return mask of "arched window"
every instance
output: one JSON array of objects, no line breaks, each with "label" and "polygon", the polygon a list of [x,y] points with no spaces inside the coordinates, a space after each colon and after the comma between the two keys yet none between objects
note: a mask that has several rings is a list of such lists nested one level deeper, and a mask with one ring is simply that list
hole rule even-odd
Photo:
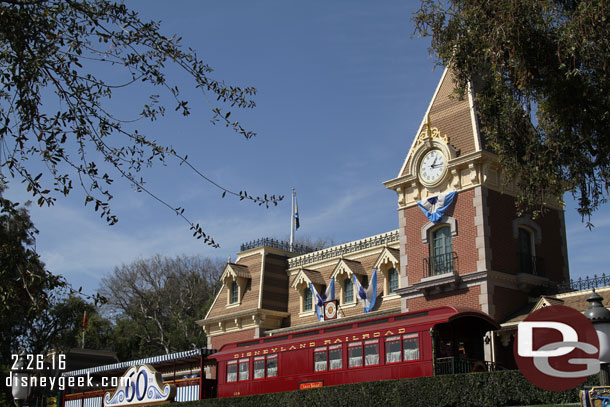
[{"label": "arched window", "polygon": [[309,287],[305,287],[303,294],[303,312],[310,311],[313,309],[312,293],[310,288]]},{"label": "arched window", "polygon": [[398,271],[394,268],[390,268],[387,273],[388,283],[388,294],[391,294],[395,292],[399,285],[398,278]]},{"label": "arched window", "polygon": [[449,225],[446,225],[439,228],[432,230],[431,234],[430,259],[430,275],[436,275],[453,272],[453,250],[451,229]]},{"label": "arched window", "polygon": [[343,291],[343,302],[344,304],[353,303],[354,301],[354,295],[353,282],[350,277],[349,277],[344,280]]},{"label": "arched window", "polygon": [[238,302],[238,298],[239,288],[238,284],[234,279],[231,284],[230,299],[230,303],[233,304]]},{"label": "arched window", "polygon": [[535,258],[533,234],[530,230],[524,227],[518,227],[518,253],[520,264],[520,271],[523,273],[536,274],[535,265]]}]

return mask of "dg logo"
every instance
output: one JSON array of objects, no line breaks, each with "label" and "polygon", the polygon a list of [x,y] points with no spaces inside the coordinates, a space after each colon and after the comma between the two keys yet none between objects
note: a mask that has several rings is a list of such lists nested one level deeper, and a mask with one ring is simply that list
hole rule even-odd
[{"label": "dg logo", "polygon": [[595,329],[590,321],[578,311],[564,306],[549,306],[534,312],[519,324],[514,344],[514,354],[517,365],[522,374],[534,385],[545,390],[559,391],[574,388],[581,385],[588,376],[598,373],[600,369],[599,356],[599,340]]}]

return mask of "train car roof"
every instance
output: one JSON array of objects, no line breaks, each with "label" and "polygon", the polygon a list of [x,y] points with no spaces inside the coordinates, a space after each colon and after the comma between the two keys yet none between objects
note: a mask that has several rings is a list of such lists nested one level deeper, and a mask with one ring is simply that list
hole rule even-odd
[{"label": "train car roof", "polygon": [[224,354],[233,354],[236,350],[243,351],[301,341],[311,340],[340,335],[349,328],[351,333],[362,332],[374,329],[383,329],[388,325],[392,326],[401,321],[405,321],[405,326],[428,325],[435,325],[454,321],[462,318],[473,317],[480,319],[486,324],[490,331],[500,329],[499,325],[485,313],[466,307],[441,306],[441,307],[371,318],[357,321],[327,325],[323,327],[303,330],[275,336],[270,336],[226,344],[221,347],[211,358],[222,358]]}]

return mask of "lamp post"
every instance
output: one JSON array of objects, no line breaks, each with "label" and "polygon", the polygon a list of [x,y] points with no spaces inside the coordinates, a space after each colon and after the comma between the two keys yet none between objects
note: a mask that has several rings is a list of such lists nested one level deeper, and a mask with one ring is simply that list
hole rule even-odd
[{"label": "lamp post", "polygon": [[598,335],[600,346],[599,358],[600,364],[600,385],[605,386],[610,386],[610,371],[609,367],[610,359],[610,310],[604,307],[602,303],[603,298],[593,290],[592,294],[585,300],[589,303],[589,308],[583,313],[592,323]]},{"label": "lamp post", "polygon": [[21,352],[14,368],[11,372],[12,378],[12,393],[16,407],[22,407],[29,396],[31,391],[30,380],[31,372],[26,369],[27,362],[25,353]]}]

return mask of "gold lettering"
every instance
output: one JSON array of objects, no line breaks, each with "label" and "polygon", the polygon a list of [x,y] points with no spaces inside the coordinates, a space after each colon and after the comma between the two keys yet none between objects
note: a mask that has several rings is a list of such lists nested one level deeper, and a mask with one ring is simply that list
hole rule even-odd
[{"label": "gold lettering", "polygon": [[275,348],[271,348],[271,351],[272,353],[276,353],[278,348],[276,346]]},{"label": "gold lettering", "polygon": [[368,333],[362,335],[362,339],[368,339],[370,338],[370,334]]},{"label": "gold lettering", "polygon": [[386,332],[384,336],[393,335],[395,334],[390,330],[386,331]]},{"label": "gold lettering", "polygon": [[268,354],[268,349],[265,349],[261,352],[263,352],[263,354]]},{"label": "gold lettering", "polygon": [[399,328],[398,331],[399,334],[405,333],[406,329],[404,328]]},{"label": "gold lettering", "polygon": [[331,344],[331,340],[329,339],[330,340],[325,340],[323,344],[323,345],[327,345]]},{"label": "gold lettering", "polygon": [[296,350],[297,349],[296,346],[292,345],[291,345],[289,349],[290,350]]},{"label": "gold lettering", "polygon": [[379,332],[375,332],[374,334],[373,332],[373,337],[376,338],[380,337],[381,335],[381,333]]},{"label": "gold lettering", "polygon": [[342,340],[339,338],[338,338],[334,341],[335,345],[337,343],[342,343]]},{"label": "gold lettering", "polygon": [[260,351],[254,351],[254,356],[256,356],[260,355]]},{"label": "gold lettering", "polygon": [[299,346],[300,349],[305,349],[307,347],[307,343],[301,343]]},{"label": "gold lettering", "polygon": [[283,345],[280,349],[280,352],[282,352],[286,351],[286,349]]},{"label": "gold lettering", "polygon": [[246,357],[251,357],[252,356],[252,352],[247,352],[246,355]]},{"label": "gold lettering", "polygon": [[361,340],[360,339],[358,336],[354,335],[353,334],[352,340],[355,341]]},{"label": "gold lettering", "polygon": [[309,347],[315,347],[316,346],[316,342],[310,342],[309,345]]},{"label": "gold lettering", "polygon": [[238,359],[240,355],[238,354],[234,354],[234,359]]}]

